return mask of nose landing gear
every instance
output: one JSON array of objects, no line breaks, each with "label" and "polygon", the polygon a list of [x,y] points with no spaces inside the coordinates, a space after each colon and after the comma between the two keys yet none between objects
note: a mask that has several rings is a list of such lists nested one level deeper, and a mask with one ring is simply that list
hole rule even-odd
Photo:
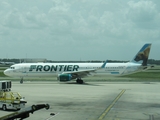
[{"label": "nose landing gear", "polygon": [[23,77],[21,77],[20,83],[23,84]]}]

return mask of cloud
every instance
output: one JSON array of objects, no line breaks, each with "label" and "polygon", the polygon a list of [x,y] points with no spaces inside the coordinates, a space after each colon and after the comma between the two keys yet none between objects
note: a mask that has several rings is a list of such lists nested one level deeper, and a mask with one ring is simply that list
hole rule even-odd
[{"label": "cloud", "polygon": [[156,27],[157,23],[155,23],[155,21],[157,17],[158,13],[156,9],[156,5],[151,1],[141,1],[135,2],[132,1],[128,2],[130,8],[128,12],[128,18],[136,25],[140,27],[146,29],[144,28],[148,28],[148,29],[157,27],[157,25]]},{"label": "cloud", "polygon": [[128,29],[130,36],[129,34],[129,38],[131,38],[131,40],[135,40],[143,42],[144,41],[156,41],[160,38],[159,33],[160,31],[159,26],[159,22],[158,22],[160,19],[159,15],[160,15],[156,5],[153,1],[140,1],[136,2],[134,1],[130,1],[129,3],[128,1],[128,6],[129,6],[126,13],[126,20],[130,26],[129,31]]},{"label": "cloud", "polygon": [[21,13],[19,13],[17,9],[14,9],[14,10],[8,13],[4,18],[3,25],[7,27],[20,29],[24,27],[23,22],[23,15],[22,17]]},{"label": "cloud", "polygon": [[[102,1],[93,0],[92,2],[88,0],[47,0],[49,1],[41,0],[42,1],[37,0],[31,1],[33,0],[23,1],[19,0],[9,1],[4,0],[0,2],[0,13],[1,17],[0,22],[0,40],[3,44],[0,49],[6,49],[2,46],[6,46],[10,49],[14,49],[11,47],[15,46],[16,50],[15,51],[14,56],[18,56],[23,55],[25,51],[29,54],[34,57],[36,51],[36,56],[43,56],[50,59],[56,57],[57,60],[63,59],[63,56],[66,59],[74,59],[80,55],[85,59],[95,58],[97,55],[99,59],[107,58],[101,54],[105,54],[108,58],[119,59],[125,59],[130,56],[120,56],[116,51],[126,52],[127,47],[133,45],[135,46],[142,45],[147,42],[154,42],[159,44],[160,34],[160,26],[159,28],[160,15],[159,2],[155,0],[134,0],[130,1],[126,0],[120,0],[118,3],[117,0],[100,0]],[[112,50],[118,48],[122,50]],[[78,55],[73,56],[74,52]],[[53,56],[50,55],[56,52]],[[132,50],[130,53],[127,54],[132,54]],[[92,54],[96,52],[96,55]],[[61,54],[61,57],[58,55]]]},{"label": "cloud", "polygon": [[9,11],[9,10],[11,7],[11,5],[5,1],[4,0],[0,2],[0,11],[1,9],[0,13],[2,13],[2,11],[7,11],[5,12]]},{"label": "cloud", "polygon": [[24,17],[25,17],[25,27],[27,28],[40,29],[44,28],[48,26],[47,24],[48,20],[47,22],[47,17],[45,13],[41,12],[40,11],[35,5],[34,7],[30,8],[28,12],[26,13]]}]

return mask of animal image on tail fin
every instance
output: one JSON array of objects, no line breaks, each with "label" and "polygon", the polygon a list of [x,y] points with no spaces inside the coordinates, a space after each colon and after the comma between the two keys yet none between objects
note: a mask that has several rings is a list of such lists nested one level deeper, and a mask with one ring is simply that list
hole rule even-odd
[{"label": "animal image on tail fin", "polygon": [[142,48],[137,54],[134,59],[135,63],[136,62],[142,61],[142,66],[147,66],[147,63],[150,51],[151,47],[151,44],[145,44]]}]

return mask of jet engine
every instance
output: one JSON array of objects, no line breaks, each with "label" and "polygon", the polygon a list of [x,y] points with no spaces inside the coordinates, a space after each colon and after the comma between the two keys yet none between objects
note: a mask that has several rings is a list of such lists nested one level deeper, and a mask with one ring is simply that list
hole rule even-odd
[{"label": "jet engine", "polygon": [[70,81],[72,79],[72,75],[70,74],[59,74],[57,78],[58,80],[63,82],[64,81]]}]

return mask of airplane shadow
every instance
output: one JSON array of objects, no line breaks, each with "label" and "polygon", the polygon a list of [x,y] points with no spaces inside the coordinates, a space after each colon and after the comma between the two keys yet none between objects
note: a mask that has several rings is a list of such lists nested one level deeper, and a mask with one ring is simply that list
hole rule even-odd
[{"label": "airplane shadow", "polygon": [[79,84],[75,82],[65,82],[60,84],[69,84],[80,85],[84,85],[97,86],[102,86],[98,84],[88,83],[84,82],[83,84]]}]

